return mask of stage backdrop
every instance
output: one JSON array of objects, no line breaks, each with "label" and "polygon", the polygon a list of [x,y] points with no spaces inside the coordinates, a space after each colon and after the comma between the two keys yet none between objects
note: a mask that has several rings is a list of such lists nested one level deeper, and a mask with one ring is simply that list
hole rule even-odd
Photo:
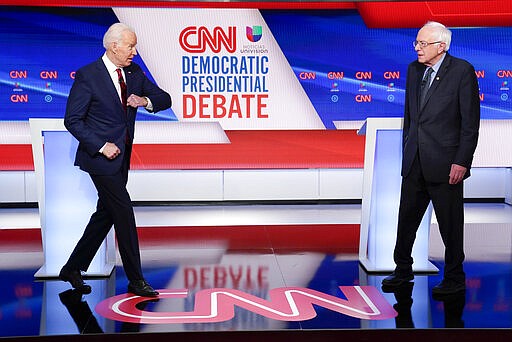
[{"label": "stage backdrop", "polygon": [[[396,17],[392,24],[372,24],[356,4],[345,9],[322,10],[222,8],[64,8],[42,7],[0,7],[0,120],[26,120],[31,117],[60,118],[64,115],[66,100],[76,69],[98,58],[103,54],[102,37],[108,26],[120,20],[134,27],[138,34],[138,55],[135,61],[141,65],[149,77],[172,95],[174,108],[154,115],[141,111],[138,120],[219,121],[225,130],[246,129],[335,129],[334,121],[361,121],[369,117],[399,117],[403,115],[404,90],[407,65],[416,57],[412,44],[419,26],[406,28],[404,24],[411,16],[404,5],[403,16]],[[479,82],[483,119],[512,119],[512,111],[509,86],[512,75],[512,27],[477,27],[469,21],[461,20],[460,27],[453,27],[453,41],[450,51],[453,55],[469,60],[475,67]]]}]

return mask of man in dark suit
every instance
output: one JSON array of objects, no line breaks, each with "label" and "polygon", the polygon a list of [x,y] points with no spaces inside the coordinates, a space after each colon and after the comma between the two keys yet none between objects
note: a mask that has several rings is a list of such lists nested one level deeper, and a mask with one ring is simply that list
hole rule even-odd
[{"label": "man in dark suit", "polygon": [[442,282],[433,288],[433,294],[450,294],[465,290],[463,238],[464,215],[463,208],[463,180],[469,176],[473,155],[477,145],[480,115],[479,87],[473,66],[466,61],[453,57],[447,53],[451,42],[451,31],[440,23],[428,22],[419,30],[414,46],[418,59],[408,66],[406,86],[403,137],[402,181],[396,245],[394,251],[395,271],[382,281],[383,287],[397,287],[414,279],[412,268],[413,261],[411,254],[418,227],[430,201],[432,201],[442,239],[445,246],[445,267]]},{"label": "man in dark suit", "polygon": [[113,225],[115,230],[121,259],[129,282],[127,291],[142,296],[154,297],[159,294],[145,280],[142,273],[139,246],[133,209],[130,197],[126,188],[134,132],[137,107],[144,107],[151,112],[157,112],[171,107],[171,96],[151,82],[138,65],[131,62],[136,53],[137,36],[132,29],[123,23],[116,23],[109,28],[102,41],[106,51],[101,58],[78,70],[68,98],[64,122],[67,129],[79,142],[75,162],[82,170],[89,173],[98,193],[97,207],[71,255],[59,274],[61,280],[70,282],[72,286],[83,293],[91,293],[91,287],[84,283],[81,272],[87,270],[95,254]]}]

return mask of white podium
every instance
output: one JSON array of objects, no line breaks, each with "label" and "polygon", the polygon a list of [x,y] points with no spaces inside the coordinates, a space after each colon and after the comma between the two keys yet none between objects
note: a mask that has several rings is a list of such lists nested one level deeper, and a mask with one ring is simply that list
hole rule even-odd
[{"label": "white podium", "polygon": [[[368,118],[358,134],[366,134],[365,153],[363,176],[363,187],[359,254],[359,261],[367,272],[391,272],[396,268],[393,259],[393,251],[395,247],[401,184],[402,136],[403,118]],[[418,230],[412,254],[414,261],[413,272],[438,272],[438,268],[428,261],[428,252],[429,234],[432,212],[432,205],[429,205]]]},{"label": "white podium", "polygon": [[[44,263],[34,276],[38,278],[57,277],[61,268],[67,260],[83,232],[96,205],[97,197],[95,188],[88,174],[78,169],[74,164],[74,157],[78,142],[65,128],[62,119],[30,119],[30,124],[34,164],[38,195],[38,201],[41,226]],[[114,232],[112,229],[95,256],[87,272],[87,276],[109,276],[114,268],[116,256]]]}]

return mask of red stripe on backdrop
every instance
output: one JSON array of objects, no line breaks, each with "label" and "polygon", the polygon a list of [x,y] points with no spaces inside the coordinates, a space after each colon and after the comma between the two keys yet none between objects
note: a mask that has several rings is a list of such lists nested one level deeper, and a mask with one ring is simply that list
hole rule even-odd
[{"label": "red stripe on backdrop", "polygon": [[267,9],[358,9],[369,27],[392,28],[421,26],[427,20],[438,20],[449,26],[512,26],[512,0],[474,0],[466,1],[458,0],[436,1],[371,1],[367,2],[353,1],[237,1],[230,2],[220,1],[185,1],[117,0],[111,1],[105,0],[0,0],[0,5],[62,7],[152,7],[185,8],[244,8]]},{"label": "red stripe on backdrop", "polygon": [[363,168],[364,156],[365,137],[358,135],[355,130],[310,130],[260,131],[225,131],[231,144],[218,144],[134,145],[132,160],[132,169],[287,169],[310,168]]},{"label": "red stripe on backdrop", "polygon": [[355,5],[353,1],[281,1],[277,2],[269,1],[236,1],[232,2],[218,1],[172,1],[130,0],[132,1],[116,0],[113,1],[105,0],[33,0],[29,1],[25,0],[1,0],[0,5],[33,6],[60,7],[141,7],[186,8],[244,8],[267,9],[355,9]]},{"label": "red stripe on backdrop", "polygon": [[32,150],[31,145],[25,144],[0,144],[0,171],[34,171],[34,166]]},{"label": "red stripe on backdrop", "polygon": [[362,2],[355,4],[366,25],[370,28],[419,28],[428,21],[438,21],[449,27],[488,27],[505,26],[507,27],[512,25],[512,1],[508,0],[475,0],[471,1],[427,1],[405,2]]},{"label": "red stripe on backdrop", "polygon": [[[134,145],[131,164],[132,169],[136,170],[213,169],[279,169],[314,168],[363,168],[364,156],[365,137],[358,135],[355,130],[291,130],[277,131],[273,130],[265,131],[225,131],[231,143],[227,144],[138,144]],[[15,144],[11,145],[0,145],[0,171],[30,171],[34,169],[31,145]]]}]

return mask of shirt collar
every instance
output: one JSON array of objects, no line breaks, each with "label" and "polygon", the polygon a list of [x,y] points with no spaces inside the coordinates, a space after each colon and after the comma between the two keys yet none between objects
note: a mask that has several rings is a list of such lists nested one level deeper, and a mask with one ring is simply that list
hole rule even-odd
[{"label": "shirt collar", "polygon": [[[109,73],[114,73],[117,68],[118,70],[118,67],[107,57],[106,53],[102,56],[102,60],[106,67]],[[122,71],[122,68],[121,69]]]},{"label": "shirt collar", "polygon": [[440,67],[446,56],[446,51],[441,57],[432,67],[432,68],[434,71],[434,73],[437,73],[440,68]]}]

